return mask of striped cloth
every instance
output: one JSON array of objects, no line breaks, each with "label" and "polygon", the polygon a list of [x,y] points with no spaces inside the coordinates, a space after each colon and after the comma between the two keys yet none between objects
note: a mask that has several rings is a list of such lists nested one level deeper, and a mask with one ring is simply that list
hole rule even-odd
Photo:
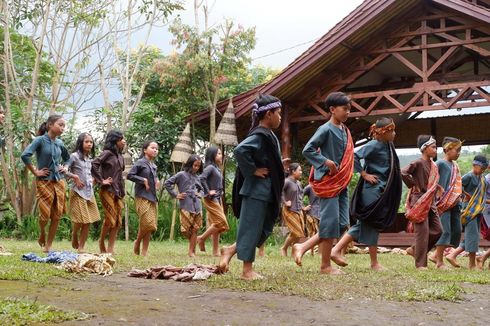
[{"label": "striped cloth", "polygon": [[453,207],[459,202],[462,192],[462,179],[459,168],[458,164],[454,161],[451,175],[450,186],[443,194],[439,199],[437,203],[437,207],[439,215]]},{"label": "striped cloth", "polygon": [[468,222],[469,222],[475,218],[480,214],[482,214],[486,206],[485,200],[486,194],[486,184],[485,177],[482,175],[480,178],[480,185],[473,194],[470,199],[467,206],[463,210],[461,213],[461,222],[464,227]]},{"label": "striped cloth", "polygon": [[219,232],[224,232],[229,230],[229,225],[222,206],[219,202],[204,197],[204,203],[207,213],[208,223],[213,224],[219,229]]},{"label": "striped cloth", "polygon": [[100,215],[96,201],[94,196],[89,200],[87,200],[82,197],[75,191],[71,190],[70,193],[70,205],[69,214],[73,223],[90,224],[100,220]]},{"label": "striped cloth", "polygon": [[120,227],[122,226],[122,210],[124,206],[123,199],[116,196],[111,192],[104,189],[101,189],[99,194],[100,198],[104,211],[104,225],[105,225],[111,228]]},{"label": "striped cloth", "polygon": [[140,220],[139,227],[139,232],[142,233],[155,232],[157,229],[157,220],[158,216],[157,209],[157,203],[141,197],[136,197],[135,201],[136,211],[138,215]]},{"label": "striped cloth", "polygon": [[291,235],[297,238],[301,238],[305,237],[305,223],[302,214],[296,212],[290,211],[287,207],[283,207],[282,214],[283,219],[290,232]]},{"label": "striped cloth", "polygon": [[407,200],[405,205],[406,209],[405,215],[407,219],[413,223],[420,223],[427,219],[435,196],[438,188],[439,174],[437,165],[431,160],[431,169],[429,175],[428,181],[427,190],[416,202],[411,208],[409,202],[410,197],[412,189],[411,187],[407,195]]},{"label": "striped cloth", "polygon": [[50,220],[58,220],[61,218],[62,214],[66,212],[65,199],[65,182],[62,180],[56,181],[40,180],[36,180],[36,196],[38,200],[39,209],[40,213],[40,220],[46,222]]},{"label": "striped cloth", "polygon": [[202,217],[201,213],[192,213],[186,210],[180,209],[180,230],[181,232],[185,237],[189,239],[193,232],[197,232],[202,226]]},{"label": "striped cloth", "polygon": [[309,237],[311,237],[317,233],[318,233],[319,229],[319,220],[313,216],[309,214],[305,214],[306,218],[306,235]]}]

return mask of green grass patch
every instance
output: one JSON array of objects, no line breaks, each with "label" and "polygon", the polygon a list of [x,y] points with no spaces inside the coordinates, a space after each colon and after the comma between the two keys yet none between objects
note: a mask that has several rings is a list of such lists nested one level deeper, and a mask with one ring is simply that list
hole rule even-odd
[{"label": "green grass patch", "polygon": [[46,305],[42,305],[34,301],[12,298],[7,298],[3,299],[0,299],[0,325],[27,325],[37,323],[60,323],[66,321],[87,319],[88,315],[82,313],[70,311],[63,311],[59,310],[54,307]]},{"label": "green grass patch", "polygon": [[[490,284],[489,271],[471,271],[465,268],[442,271],[435,269],[433,265],[429,265],[429,271],[416,271],[412,258],[408,256],[385,254],[379,254],[380,263],[390,270],[383,272],[375,272],[369,269],[369,255],[348,255],[349,266],[343,269],[347,275],[337,276],[319,275],[320,256],[305,255],[302,268],[296,266],[290,257],[286,258],[279,256],[279,245],[271,243],[266,246],[266,257],[258,257],[255,264],[256,270],[267,278],[262,281],[245,282],[240,280],[241,262],[235,259],[232,261],[230,273],[212,278],[205,282],[201,283],[204,287],[246,291],[269,292],[287,295],[297,295],[317,300],[336,299],[350,299],[355,300],[365,298],[401,301],[429,301],[438,300],[455,301],[460,300],[465,292],[465,284]],[[118,241],[116,245],[116,261],[115,272],[126,273],[133,268],[143,269],[155,266],[167,265],[184,266],[190,263],[217,264],[220,259],[212,256],[210,243],[207,244],[207,253],[199,253],[193,260],[187,256],[187,241],[171,242],[151,241],[148,257],[135,256],[132,252],[132,242]],[[23,280],[45,285],[54,277],[78,277],[56,269],[51,265],[20,261],[21,254],[31,251],[40,253],[40,249],[35,242],[2,240],[2,245],[15,254],[11,256],[0,256],[0,279],[15,280]],[[70,243],[65,241],[55,243],[55,250],[70,250]],[[97,252],[97,242],[90,241],[85,248],[92,252]],[[467,258],[459,258],[463,267],[468,263]]]}]

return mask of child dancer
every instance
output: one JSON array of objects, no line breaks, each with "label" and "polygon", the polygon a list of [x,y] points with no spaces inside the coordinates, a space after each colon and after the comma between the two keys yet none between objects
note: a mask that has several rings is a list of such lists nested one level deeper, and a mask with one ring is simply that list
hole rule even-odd
[{"label": "child dancer", "polygon": [[158,205],[158,201],[156,192],[159,187],[159,183],[157,173],[157,167],[154,162],[155,159],[158,155],[158,144],[154,141],[146,141],[142,147],[142,152],[139,159],[133,166],[127,175],[127,179],[136,183],[135,188],[135,207],[140,220],[137,238],[134,244],[134,254],[140,255],[140,245],[142,241],[143,243],[141,254],[145,256],[147,255],[151,234],[157,230],[157,223],[158,215],[157,211]]},{"label": "child dancer", "polygon": [[[64,168],[60,164],[69,160],[70,156],[62,141],[58,137],[63,133],[65,126],[65,121],[62,116],[54,114],[48,117],[47,121],[41,124],[37,132],[37,136],[24,151],[21,156],[23,162],[31,173],[36,177],[36,196],[39,202],[39,216],[40,236],[38,242],[45,253],[50,251],[62,214],[65,212],[65,183],[63,179]],[[31,159],[35,152],[37,163],[37,169],[33,165]],[[47,240],[46,241],[45,227],[50,220]]]},{"label": "child dancer", "polygon": [[[180,228],[181,232],[189,241],[189,246],[188,253],[189,257],[194,257],[197,240],[197,234],[202,225],[202,209],[201,205],[202,187],[197,175],[203,171],[201,158],[197,155],[193,154],[188,159],[184,165],[183,170],[166,180],[164,185],[166,189],[173,198],[179,199],[180,215]],[[174,187],[175,183],[178,188],[178,193],[175,192]]]},{"label": "child dancer", "polygon": [[240,217],[236,243],[221,250],[221,260],[219,266],[224,273],[229,269],[229,262],[236,252],[239,260],[243,261],[242,279],[249,280],[264,278],[253,270],[253,263],[255,259],[255,248],[261,246],[272,232],[274,224],[279,214],[281,198],[281,193],[284,183],[284,176],[280,153],[279,141],[272,131],[280,126],[281,118],[281,102],[276,97],[269,95],[260,95],[252,108],[252,127],[247,138],[236,147],[234,152],[238,165],[239,173],[235,177],[234,186],[233,203],[235,215]]},{"label": "child dancer", "polygon": [[[456,161],[459,157],[461,149],[462,143],[459,139],[451,137],[445,137],[442,144],[445,157],[436,162],[440,176],[439,183],[443,190],[443,194],[437,199],[437,207],[442,229],[442,234],[436,244],[436,249],[434,259],[437,268],[446,269],[443,258],[444,250],[448,247],[457,247],[461,239],[460,201],[462,190],[462,185],[461,176],[458,165]],[[448,261],[458,267],[457,263],[449,259]]]},{"label": "child dancer", "polygon": [[[92,163],[92,173],[97,183],[102,186],[99,193],[104,213],[104,222],[102,226],[99,242],[99,248],[101,253],[109,253],[113,254],[118,231],[122,225],[122,210],[124,206],[123,199],[125,195],[124,179],[122,174],[125,168],[124,159],[121,153],[125,146],[126,142],[122,133],[116,130],[110,130],[106,137],[103,151]],[[108,247],[105,246],[105,237],[109,233]]]},{"label": "child dancer", "polygon": [[[483,213],[484,222],[486,227],[489,228],[490,226],[490,174],[487,174],[485,178],[487,183],[486,202],[486,207]],[[483,269],[484,267],[485,262],[488,257],[490,257],[490,249],[488,249],[484,254],[476,259],[478,268]],[[489,231],[487,230],[487,235]],[[489,265],[489,270],[490,268],[490,263]]]},{"label": "child dancer", "polygon": [[320,199],[320,219],[319,232],[304,243],[294,245],[292,254],[297,265],[301,266],[301,258],[305,252],[319,244],[322,257],[320,272],[330,274],[344,274],[341,270],[331,266],[330,260],[333,241],[341,235],[348,226],[349,221],[348,210],[348,198],[347,187],[353,174],[354,146],[349,130],[344,124],[349,116],[351,106],[349,97],[339,91],[329,94],[325,101],[325,106],[331,113],[330,121],[319,127],[303,149],[303,155],[313,166],[309,180],[315,192]]},{"label": "child dancer", "polygon": [[288,248],[298,242],[304,241],[305,237],[305,223],[302,211],[303,207],[302,202],[303,192],[299,180],[301,179],[302,171],[301,166],[297,163],[291,163],[288,168],[288,176],[285,181],[282,193],[283,208],[282,211],[282,217],[290,232],[288,236],[285,240],[284,244],[281,248],[281,256],[287,256]]},{"label": "child dancer", "polygon": [[[222,204],[223,184],[223,177],[219,167],[222,163],[222,154],[220,149],[214,146],[210,146],[206,151],[205,160],[205,166],[203,171],[199,178],[200,183],[204,189],[204,202],[207,212],[207,216],[210,226],[202,235],[197,237],[197,242],[199,245],[201,251],[205,251],[205,242],[211,235],[219,236],[220,234],[230,229],[224,211]],[[213,256],[219,256],[219,252],[213,248]]]},{"label": "child dancer", "polygon": [[95,155],[93,137],[87,133],[81,133],[76,141],[75,150],[71,155],[71,159],[67,167],[68,171],[64,174],[75,182],[71,185],[70,198],[70,209],[69,213],[73,224],[72,237],[72,247],[80,253],[84,253],[84,246],[88,237],[90,225],[95,222],[100,220],[100,216],[97,204],[95,199],[93,187],[93,179],[91,171],[92,165],[92,159]]},{"label": "child dancer", "polygon": [[[377,247],[379,231],[391,226],[395,219],[401,199],[402,183],[398,158],[393,143],[395,136],[395,125],[392,119],[382,117],[371,128],[370,135],[373,139],[355,153],[354,170],[362,175],[351,201],[350,213],[357,221],[341,239],[332,250],[332,260],[342,267],[347,265],[340,252],[352,241],[368,245],[371,262],[371,270],[380,271],[386,270],[377,260]],[[361,160],[364,160],[364,166],[361,165]]]},{"label": "child dancer", "polygon": [[448,261],[454,265],[458,265],[456,261],[457,256],[464,251],[469,252],[469,268],[473,270],[476,266],[476,253],[479,249],[481,215],[485,207],[486,199],[487,183],[483,174],[488,167],[488,159],[482,155],[476,155],[473,160],[473,170],[462,177],[463,197],[463,202],[461,214],[461,223],[465,229],[464,234],[464,240],[460,243],[459,247],[447,256]]},{"label": "child dancer", "polygon": [[414,255],[416,268],[420,270],[427,270],[427,254],[437,242],[441,234],[441,225],[437,213],[437,209],[435,203],[435,198],[438,187],[439,175],[437,165],[432,161],[437,155],[436,139],[429,135],[420,135],[417,140],[417,145],[422,154],[421,158],[416,160],[411,163],[401,171],[402,177],[404,182],[410,189],[407,197],[406,210],[406,216],[414,225],[416,235],[415,240],[415,245],[406,250]]}]

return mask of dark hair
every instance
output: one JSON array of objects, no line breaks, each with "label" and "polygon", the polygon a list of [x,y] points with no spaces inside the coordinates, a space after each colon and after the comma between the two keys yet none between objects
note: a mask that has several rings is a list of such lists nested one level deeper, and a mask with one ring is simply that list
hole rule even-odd
[{"label": "dark hair", "polygon": [[121,131],[115,130],[110,130],[106,136],[103,150],[109,150],[116,154],[121,152],[122,151],[117,148],[117,142],[124,138],[124,136]]},{"label": "dark hair", "polygon": [[330,107],[344,106],[345,105],[350,104],[351,100],[345,93],[341,92],[333,92],[329,94],[325,100],[325,108],[329,111]]},{"label": "dark hair", "polygon": [[488,167],[489,163],[487,157],[481,154],[479,154],[474,157],[473,161],[476,161],[482,163],[485,167],[486,168]]},{"label": "dark hair", "polygon": [[[84,132],[78,136],[78,137],[75,144],[74,151],[72,152],[79,152],[82,154],[84,154],[83,146],[85,138],[88,136],[89,136],[93,139],[91,140],[94,141],[94,139],[90,133]],[[90,153],[89,153],[91,157],[94,157],[95,155],[95,144],[93,144],[92,148]]]},{"label": "dark hair", "polygon": [[215,146],[210,146],[210,147],[206,149],[205,156],[205,167],[209,165],[215,165],[215,162],[217,154],[219,150],[219,148]]},{"label": "dark hair", "polygon": [[144,150],[145,150],[149,147],[151,143],[153,143],[157,144],[158,147],[158,143],[154,140],[150,139],[150,140],[145,141],[142,146],[141,149],[140,158],[143,158],[145,155]]},{"label": "dark hair", "polygon": [[419,135],[417,139],[417,147],[420,149],[421,146],[425,143],[432,137],[434,136],[428,135]]},{"label": "dark hair", "polygon": [[[254,106],[255,104],[259,107],[260,107],[276,102],[280,101],[278,98],[271,95],[265,94],[259,94],[256,100],[255,101]],[[263,119],[268,111],[275,112],[275,111],[280,108],[275,108],[270,110],[257,113],[257,114],[252,111],[252,124],[250,130],[251,130],[258,126],[259,122]]]},{"label": "dark hair", "polygon": [[[192,168],[195,161],[201,161],[201,164],[202,162],[202,160],[200,156],[196,154],[192,154],[187,160],[183,167],[183,170],[189,173],[192,173]],[[203,169],[203,165],[202,163],[199,170],[197,173],[202,173]]]},{"label": "dark hair", "polygon": [[41,136],[45,134],[49,129],[49,126],[53,124],[60,119],[64,117],[63,116],[58,114],[52,114],[54,115],[50,115],[47,120],[40,125],[37,132],[37,136]]},{"label": "dark hair", "polygon": [[381,117],[383,118],[378,119],[375,124],[376,128],[381,128],[386,126],[392,123],[393,121],[393,119],[385,117]]},{"label": "dark hair", "polygon": [[295,172],[300,166],[300,164],[298,163],[290,163],[288,169],[288,176]]}]

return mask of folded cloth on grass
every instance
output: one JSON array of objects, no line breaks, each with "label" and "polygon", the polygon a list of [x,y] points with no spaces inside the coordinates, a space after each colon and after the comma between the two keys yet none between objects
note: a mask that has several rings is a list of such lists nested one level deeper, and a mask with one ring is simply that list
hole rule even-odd
[{"label": "folded cloth on grass", "polygon": [[133,269],[128,274],[129,277],[136,277],[150,279],[172,279],[172,280],[184,282],[200,280],[206,280],[214,274],[220,274],[218,267],[219,266],[211,265],[190,264],[184,267],[176,267],[171,265],[152,267],[148,269],[144,270]]},{"label": "folded cloth on grass", "polygon": [[53,251],[49,252],[47,257],[41,257],[34,253],[29,253],[25,254],[22,256],[22,260],[27,261],[45,263],[49,263],[60,264],[66,261],[73,261],[77,259],[78,255],[78,254],[68,251],[64,251],[60,252],[56,251]]},{"label": "folded cloth on grass", "polygon": [[83,254],[79,254],[77,259],[73,261],[65,261],[59,266],[57,268],[73,273],[83,273],[87,272],[105,276],[111,275],[113,272],[113,267],[116,261],[111,254],[95,254],[85,253]]}]

